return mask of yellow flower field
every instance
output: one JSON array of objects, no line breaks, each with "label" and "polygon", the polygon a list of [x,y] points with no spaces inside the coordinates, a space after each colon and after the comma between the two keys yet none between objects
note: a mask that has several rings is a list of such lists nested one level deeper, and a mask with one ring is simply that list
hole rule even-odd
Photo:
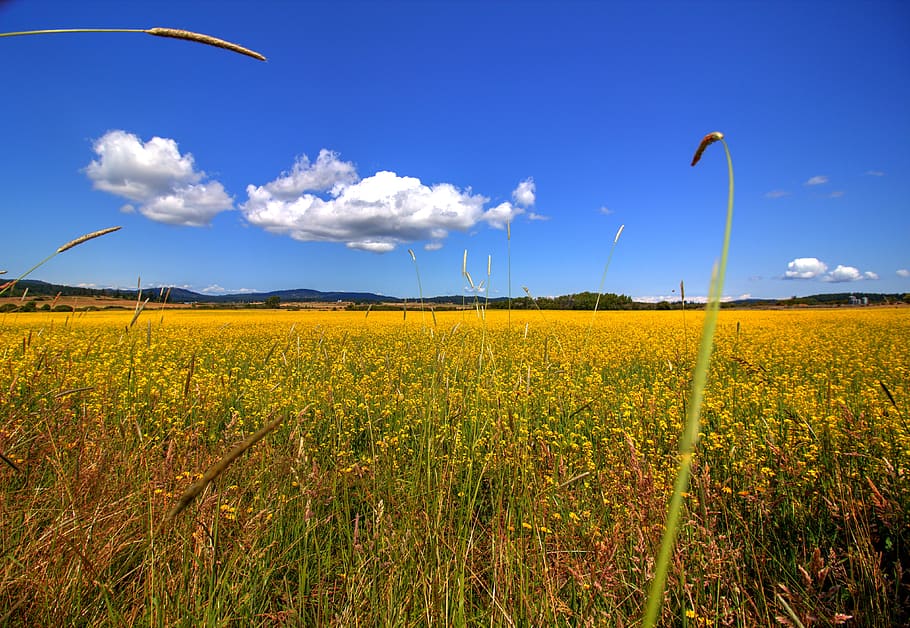
[{"label": "yellow flower field", "polygon": [[[640,619],[677,462],[676,454],[701,325],[701,312],[599,312],[593,322],[591,312],[422,312],[145,311],[131,328],[132,311],[0,316],[0,449],[10,464],[0,463],[0,625],[8,608],[35,624],[76,623],[292,625],[369,624],[621,625]],[[721,312],[702,416],[702,433],[661,621],[668,625],[768,625],[778,617],[815,618],[824,624],[887,625],[908,619],[908,461],[910,457],[910,316],[905,308]],[[165,516],[186,488],[234,445],[274,417],[285,417],[278,429],[239,458],[172,522]]]}]

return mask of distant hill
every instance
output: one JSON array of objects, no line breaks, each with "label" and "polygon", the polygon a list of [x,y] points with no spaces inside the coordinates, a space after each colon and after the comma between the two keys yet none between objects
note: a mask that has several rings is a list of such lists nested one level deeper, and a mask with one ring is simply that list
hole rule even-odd
[{"label": "distant hill", "polygon": [[[302,288],[264,292],[212,295],[175,287],[156,288],[143,289],[143,297],[157,303],[166,298],[169,303],[241,305],[265,302],[269,298],[279,297],[281,303],[320,302],[345,302],[358,304],[419,302],[418,298],[402,298],[367,292],[332,291],[328,292]],[[723,308],[826,306],[875,304],[910,302],[910,295],[857,292],[820,294],[784,299],[746,299],[722,303]],[[20,282],[4,296],[19,297],[28,289],[28,296],[75,296],[121,298],[125,300],[137,300],[137,289],[93,288],[62,285],[27,279]],[[513,309],[531,308],[550,309],[592,309],[597,301],[596,293],[585,292],[555,297],[539,297],[532,302],[528,297],[513,297],[510,304]],[[641,303],[633,301],[631,297],[607,293],[600,297],[599,309],[674,309],[682,307],[680,302]],[[423,302],[436,304],[473,303],[474,297],[462,295],[443,295],[423,298]],[[508,297],[495,297],[488,300],[490,307],[497,308],[507,307]],[[702,304],[687,302],[686,308],[698,309]],[[482,303],[487,301],[486,297],[479,296]]]}]

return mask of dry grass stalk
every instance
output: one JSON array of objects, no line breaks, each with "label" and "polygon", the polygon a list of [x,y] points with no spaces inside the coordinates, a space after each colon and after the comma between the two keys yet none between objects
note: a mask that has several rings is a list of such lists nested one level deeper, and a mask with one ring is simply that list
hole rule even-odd
[{"label": "dry grass stalk", "polygon": [[723,133],[717,132],[713,132],[704,136],[699,145],[694,155],[691,166],[695,166],[697,164],[706,148],[713,143],[722,140],[724,137]]},{"label": "dry grass stalk", "polygon": [[100,237],[119,230],[123,227],[120,226],[111,227],[103,229],[86,234],[68,242],[57,249],[57,254],[62,253],[79,245],[90,240]]},{"label": "dry grass stalk", "polygon": [[[166,521],[171,521],[181,512],[215,479],[238,457],[279,426],[284,421],[284,416],[280,416],[265,425],[259,430],[237,445],[217,462],[207,469],[200,480],[194,483],[183,493],[167,516]],[[304,414],[311,407],[307,405],[297,416]]]},{"label": "dry grass stalk", "polygon": [[149,298],[147,298],[142,302],[137,301],[137,305],[135,309],[133,317],[128,327],[130,328],[134,325],[145,306],[149,302]]},{"label": "dry grass stalk", "polygon": [[41,35],[75,33],[143,33],[155,36],[182,39],[217,47],[255,58],[262,61],[266,61],[266,57],[259,53],[234,43],[207,35],[186,30],[161,27],[156,27],[149,29],[99,28],[47,29],[0,33],[0,37],[7,37],[31,35]]},{"label": "dry grass stalk", "polygon": [[266,61],[266,57],[257,52],[233,43],[207,35],[184,30],[162,27],[156,27],[143,31],[148,34],[156,36],[182,39],[196,42],[228,50],[254,58],[262,61]]}]

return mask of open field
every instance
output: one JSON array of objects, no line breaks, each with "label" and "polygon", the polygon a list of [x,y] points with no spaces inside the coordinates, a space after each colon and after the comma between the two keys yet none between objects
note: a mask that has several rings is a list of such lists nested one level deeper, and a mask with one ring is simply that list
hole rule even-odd
[{"label": "open field", "polygon": [[[0,450],[18,470],[0,461],[0,617],[1,625],[475,625],[635,625],[641,618],[676,466],[677,449],[702,312],[599,312],[550,312],[490,312],[483,322],[474,311],[436,313],[409,312],[145,311],[131,329],[132,311],[0,315]],[[910,320],[903,309],[721,312],[703,413],[702,432],[661,618],[664,625],[816,625],[890,626],[910,621],[910,550],[908,463],[910,459]],[[167,515],[187,487],[236,443],[278,416],[283,423],[243,455],[171,521]]]}]

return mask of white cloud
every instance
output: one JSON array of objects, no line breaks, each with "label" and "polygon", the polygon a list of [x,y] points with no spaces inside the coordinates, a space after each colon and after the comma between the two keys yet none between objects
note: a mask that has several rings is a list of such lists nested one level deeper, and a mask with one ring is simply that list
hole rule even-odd
[{"label": "white cloud", "polygon": [[490,226],[499,229],[505,229],[507,223],[513,221],[516,216],[523,213],[523,209],[519,207],[515,206],[508,202],[504,202],[494,207],[489,209],[484,213],[483,218]]},{"label": "white cloud", "polygon": [[[241,207],[247,221],[273,233],[287,235],[301,241],[327,241],[344,243],[350,248],[382,253],[391,251],[400,243],[428,239],[439,246],[452,230],[467,231],[482,221],[498,229],[525,210],[506,202],[489,209],[483,209],[489,199],[468,189],[462,190],[449,183],[425,185],[418,178],[401,176],[391,171],[381,171],[360,180],[352,164],[340,161],[337,154],[324,150],[313,165],[303,156],[290,172],[263,186],[247,185],[248,200]],[[526,201],[533,195],[533,181],[529,179],[519,184],[514,194]]]},{"label": "white cloud", "polygon": [[226,292],[225,288],[224,288],[216,284],[214,284],[202,289],[201,292],[207,294],[221,294]]},{"label": "white cloud", "polygon": [[839,198],[844,196],[845,192],[843,191],[834,191],[827,196],[830,198]]},{"label": "white cloud", "polygon": [[824,274],[827,270],[827,265],[817,258],[811,257],[809,258],[797,258],[788,263],[788,269],[785,273],[783,278],[790,279],[811,279],[816,278]]},{"label": "white cloud", "polygon": [[788,263],[788,269],[784,274],[784,279],[813,279],[835,283],[865,280],[879,280],[878,274],[871,271],[862,272],[856,267],[839,264],[829,272],[827,264],[816,258],[798,258]]},{"label": "white cloud", "polygon": [[829,182],[828,176],[822,175],[818,175],[812,177],[806,181],[805,185],[810,186],[820,185],[825,184]]},{"label": "white cloud", "polygon": [[856,268],[851,266],[837,265],[836,268],[823,278],[825,281],[834,282],[843,282],[856,281],[862,279],[863,277],[862,273]]},{"label": "white cloud", "polygon": [[614,213],[614,211],[606,206],[602,206],[599,211],[603,214],[606,215],[610,215]]},{"label": "white cloud", "polygon": [[424,245],[424,249],[427,251],[431,251],[440,250],[444,245],[440,242],[430,242]]},{"label": "white cloud", "polygon": [[526,207],[534,205],[536,198],[536,186],[532,178],[528,178],[520,183],[512,193],[512,197],[516,204],[520,206]]},{"label": "white cloud", "polygon": [[299,157],[289,173],[284,173],[276,180],[266,184],[265,189],[275,198],[288,201],[293,200],[308,191],[330,191],[339,186],[355,183],[358,178],[354,165],[350,162],[344,162],[339,159],[337,154],[326,149],[321,149],[315,163],[311,163],[306,155]]},{"label": "white cloud", "polygon": [[551,217],[534,212],[528,212],[528,219],[534,221],[545,221],[550,220]]},{"label": "white cloud", "polygon": [[345,245],[349,248],[362,250],[377,253],[385,253],[394,250],[396,246],[395,242],[376,240],[363,240],[365,241],[349,242]]},{"label": "white cloud", "polygon": [[790,192],[783,190],[779,189],[775,189],[765,193],[764,197],[771,199],[778,199],[790,195]]},{"label": "white cloud", "polygon": [[[120,130],[108,131],[92,145],[98,157],[85,168],[86,175],[92,180],[94,188],[122,197],[139,204],[138,211],[150,219],[171,224],[194,226],[207,225],[216,214],[233,208],[233,201],[221,184],[215,181],[205,182],[206,176],[203,171],[196,171],[192,154],[181,155],[176,142],[172,139],[155,137],[144,143],[136,135]],[[125,212],[134,211],[133,206],[128,204],[120,209]]]},{"label": "white cloud", "polygon": [[900,269],[896,271],[897,275],[904,278],[910,278],[910,269]]},{"label": "white cloud", "polygon": [[865,172],[866,175],[879,177],[884,176],[885,176],[885,172],[878,170],[869,170]]},{"label": "white cloud", "polygon": [[[677,294],[669,295],[650,295],[633,297],[633,301],[643,303],[649,303],[654,304],[662,302],[673,303],[680,303],[680,296]],[[686,295],[686,303],[696,303],[703,304],[707,303],[708,298],[704,295],[696,295],[694,296]],[[725,303],[751,298],[751,294],[745,294],[737,297],[729,296],[722,296],[720,301]]]}]

